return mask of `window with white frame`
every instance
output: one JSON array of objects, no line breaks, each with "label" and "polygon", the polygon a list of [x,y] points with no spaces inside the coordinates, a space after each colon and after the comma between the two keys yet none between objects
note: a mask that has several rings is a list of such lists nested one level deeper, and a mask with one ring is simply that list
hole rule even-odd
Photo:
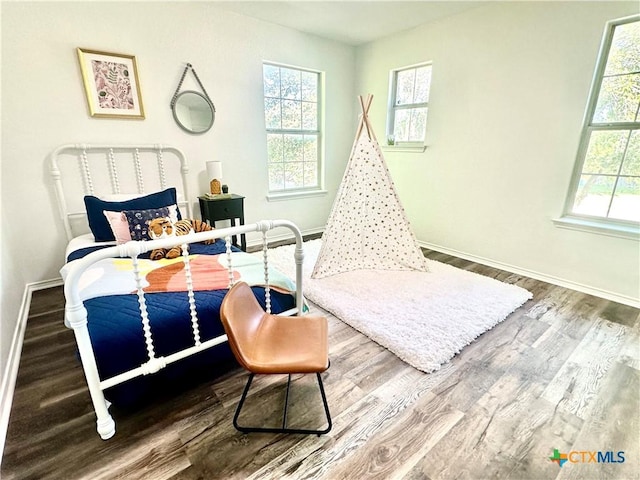
[{"label": "window with white frame", "polygon": [[605,30],[588,103],[574,172],[565,208],[565,217],[595,221],[605,227],[636,226],[640,220],[640,16],[636,16],[609,22]]},{"label": "window with white frame", "polygon": [[425,139],[432,68],[430,62],[390,71],[389,105],[387,123],[387,143],[391,145],[422,145]]},{"label": "window with white frame", "polygon": [[271,193],[317,190],[321,187],[320,174],[321,149],[320,112],[320,73],[304,69],[265,63],[263,67],[264,101],[267,141],[269,189]]}]

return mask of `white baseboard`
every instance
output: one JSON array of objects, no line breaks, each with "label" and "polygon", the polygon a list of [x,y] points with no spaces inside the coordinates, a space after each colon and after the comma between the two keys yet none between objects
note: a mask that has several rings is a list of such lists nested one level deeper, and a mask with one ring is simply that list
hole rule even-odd
[{"label": "white baseboard", "polygon": [[19,366],[22,347],[28,319],[32,295],[35,291],[62,285],[62,279],[61,278],[26,284],[18,314],[18,317],[12,340],[7,363],[2,374],[2,382],[0,386],[0,464],[2,459],[8,426]]},{"label": "white baseboard", "polygon": [[640,301],[639,299],[624,295],[561,278],[509,264],[470,254],[427,242],[418,241],[418,244],[422,247],[457,257],[516,274],[521,275],[555,285],[584,293],[640,309]]}]

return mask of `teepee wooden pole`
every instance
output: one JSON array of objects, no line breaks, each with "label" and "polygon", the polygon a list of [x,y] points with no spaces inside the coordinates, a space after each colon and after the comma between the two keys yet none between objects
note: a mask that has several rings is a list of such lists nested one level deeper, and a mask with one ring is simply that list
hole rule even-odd
[{"label": "teepee wooden pole", "polygon": [[355,140],[356,144],[361,135],[363,128],[366,126],[369,138],[371,138],[372,129],[369,122],[368,117],[368,112],[370,108],[373,98],[373,94],[368,94],[365,102],[362,96],[358,97],[362,112],[360,115],[358,127],[356,133]]},{"label": "teepee wooden pole", "polygon": [[[362,115],[360,127],[360,132],[364,126],[367,130],[367,134],[370,139],[375,139],[375,133],[374,133],[368,118],[368,112],[372,103],[373,98],[373,94],[368,94],[365,101],[362,96],[359,96],[359,100],[361,107],[362,111]],[[356,137],[359,138],[360,134]]]},{"label": "teepee wooden pole", "polygon": [[[354,155],[355,149],[366,123],[367,130],[369,138],[371,138],[371,134],[373,130],[370,125],[368,119],[368,112],[372,102],[373,98],[373,94],[368,94],[365,102],[362,96],[358,97],[362,112],[359,117],[359,122],[354,140],[351,151],[350,158]],[[375,139],[375,133],[374,136]]]}]

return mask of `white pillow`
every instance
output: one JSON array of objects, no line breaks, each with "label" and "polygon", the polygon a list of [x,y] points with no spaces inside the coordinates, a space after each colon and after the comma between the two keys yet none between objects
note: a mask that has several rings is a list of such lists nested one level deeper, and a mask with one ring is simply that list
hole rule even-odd
[{"label": "white pillow", "polygon": [[[99,199],[105,201],[118,202],[127,201],[135,198],[139,198],[148,195],[148,193],[118,193],[116,194],[102,194],[98,196]],[[183,202],[181,193],[176,193],[178,204]]]},{"label": "white pillow", "polygon": [[103,213],[107,219],[116,240],[116,243],[119,244],[125,243],[132,240],[129,229],[129,226],[125,215],[121,212],[110,211],[104,210]]},{"label": "white pillow", "polygon": [[135,198],[139,198],[148,194],[142,193],[144,194],[137,193],[120,193],[116,194],[103,194],[98,196],[99,199],[104,201],[119,202],[130,200]]}]

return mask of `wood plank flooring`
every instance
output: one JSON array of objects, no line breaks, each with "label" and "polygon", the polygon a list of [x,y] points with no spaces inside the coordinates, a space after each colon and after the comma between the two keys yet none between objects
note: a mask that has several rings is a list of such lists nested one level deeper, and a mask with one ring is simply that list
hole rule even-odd
[{"label": "wood plank flooring", "polygon": [[[27,327],[1,470],[2,479],[286,479],[557,479],[640,479],[640,310],[427,250],[427,257],[529,289],[534,297],[506,320],[476,340],[440,370],[429,375],[418,372],[381,347],[330,315],[331,368],[323,376],[334,423],[333,431],[324,436],[256,434],[242,435],[230,424],[247,375],[236,368],[218,380],[148,405],[134,413],[111,408],[118,429],[114,438],[102,442],[95,430],[95,418],[80,365],[76,360],[73,334],[63,326],[64,301],[61,287],[34,293]],[[259,378],[246,406],[246,423],[261,418],[277,423],[284,392],[282,378]],[[321,422],[323,414],[313,376],[293,378],[290,418],[300,426]],[[601,452],[603,459],[616,459],[621,451],[625,462],[589,462],[590,454],[575,453],[569,458],[586,462],[567,462],[561,467],[550,459],[556,449],[565,454],[572,452]]]}]

